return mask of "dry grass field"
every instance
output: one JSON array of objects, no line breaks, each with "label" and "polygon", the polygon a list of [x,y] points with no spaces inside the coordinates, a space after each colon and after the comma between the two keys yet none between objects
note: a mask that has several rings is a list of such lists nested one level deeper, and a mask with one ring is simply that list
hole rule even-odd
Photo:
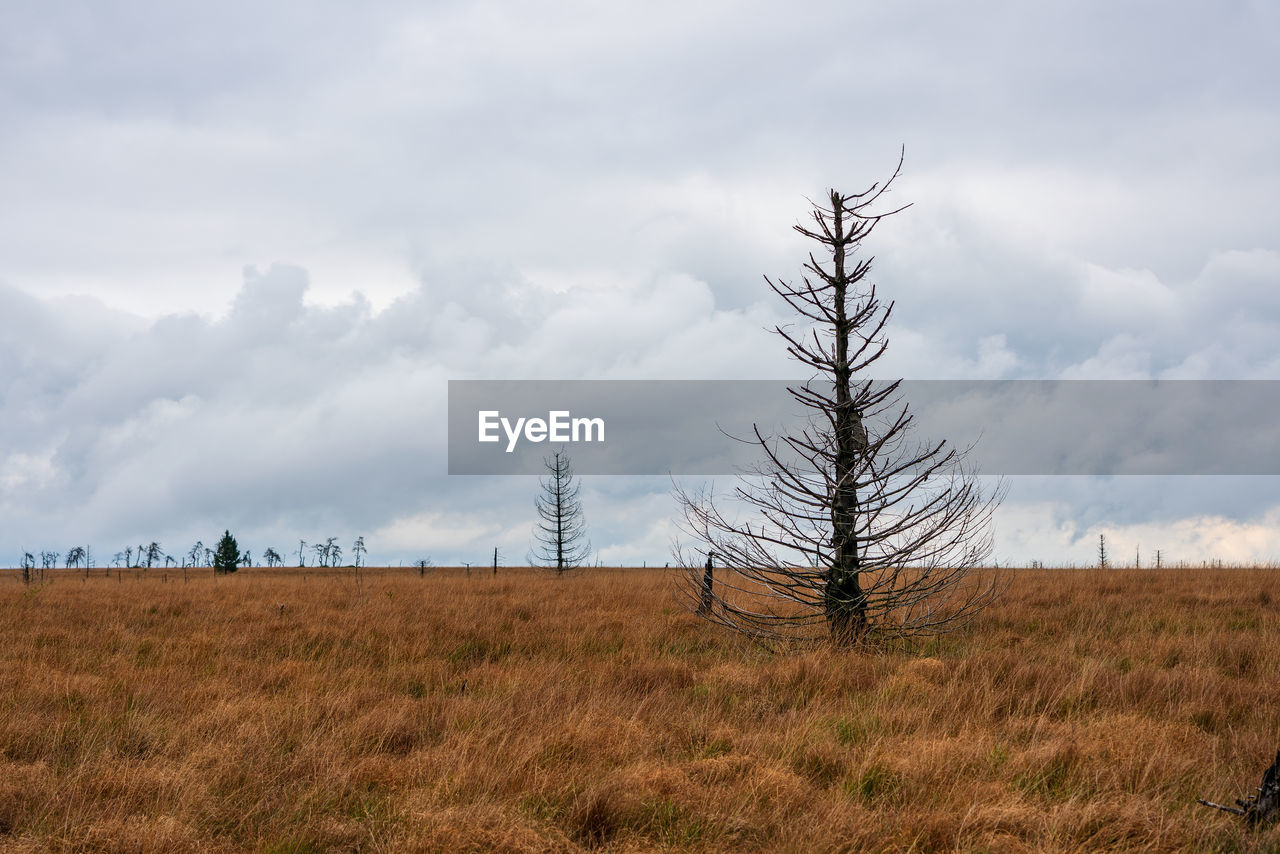
[{"label": "dry grass field", "polygon": [[1250,833],[1237,818],[1196,805],[1197,795],[1228,802],[1255,787],[1280,742],[1280,575],[1266,570],[1018,570],[1006,597],[961,635],[910,653],[811,652],[776,657],[696,620],[673,605],[670,577],[660,570],[592,570],[560,579],[520,569],[466,576],[455,570],[308,573],[256,570],[183,582],[179,572],[89,578],[60,572],[52,583],[24,587],[14,574],[0,574],[0,850],[13,851],[878,851],[1278,850],[1280,832]]}]

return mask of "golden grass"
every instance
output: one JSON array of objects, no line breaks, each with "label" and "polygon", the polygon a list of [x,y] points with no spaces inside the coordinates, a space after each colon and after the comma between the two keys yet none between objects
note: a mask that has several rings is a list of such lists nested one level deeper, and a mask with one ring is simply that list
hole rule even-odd
[{"label": "golden grass", "polygon": [[488,573],[379,571],[363,574],[249,570],[227,578],[164,576],[67,576],[30,588],[0,573],[0,849],[7,851],[718,851],[939,850],[944,851],[1277,850],[1280,832],[1250,833],[1236,818],[1195,805],[1197,795],[1227,802],[1255,787],[1280,742],[1280,576],[1268,570],[1018,571],[1005,598],[960,635],[911,654],[816,652],[772,657],[674,607],[664,570],[590,571],[562,578],[518,570]]}]

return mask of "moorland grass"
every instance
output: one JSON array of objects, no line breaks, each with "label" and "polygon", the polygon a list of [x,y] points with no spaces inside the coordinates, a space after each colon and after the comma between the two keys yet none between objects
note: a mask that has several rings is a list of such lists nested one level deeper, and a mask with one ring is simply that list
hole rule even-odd
[{"label": "moorland grass", "polygon": [[23,586],[15,573],[0,573],[0,851],[749,851],[916,850],[920,851],[1277,850],[1277,831],[1250,832],[1234,817],[1195,804],[1198,795],[1225,802],[1252,790],[1280,743],[1280,573],[1259,569],[1015,570],[1007,594],[962,633],[914,650],[876,653],[821,650],[774,656],[679,609],[664,570],[585,570],[562,578],[526,569],[468,575],[459,570],[270,571],[250,568],[227,578],[159,571],[82,575],[58,572],[51,582]]}]

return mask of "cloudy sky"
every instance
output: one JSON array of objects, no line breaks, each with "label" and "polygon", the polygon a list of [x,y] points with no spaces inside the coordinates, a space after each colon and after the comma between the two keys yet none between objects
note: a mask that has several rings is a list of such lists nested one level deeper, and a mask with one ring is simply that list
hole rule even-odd
[{"label": "cloudy sky", "polygon": [[[158,539],[175,556],[230,527],[251,550],[364,535],[374,561],[483,561],[496,544],[513,564],[529,550],[534,479],[446,476],[444,399],[449,378],[779,379],[797,375],[769,326],[786,318],[760,277],[795,275],[808,249],[790,227],[827,186],[853,191],[888,175],[904,147],[906,164],[891,201],[913,205],[875,233],[876,282],[897,305],[883,377],[1280,379],[1280,19],[1275,3],[737,2],[158,3],[17,3],[0,3],[0,562],[87,542],[101,563],[126,546]],[[998,524],[1001,560],[1089,563],[1103,531],[1118,555],[1161,548],[1167,559],[1280,560],[1280,481],[1274,478],[1058,478],[1014,478]],[[589,478],[584,493],[593,540],[605,562],[667,561],[673,506],[666,478]]]}]

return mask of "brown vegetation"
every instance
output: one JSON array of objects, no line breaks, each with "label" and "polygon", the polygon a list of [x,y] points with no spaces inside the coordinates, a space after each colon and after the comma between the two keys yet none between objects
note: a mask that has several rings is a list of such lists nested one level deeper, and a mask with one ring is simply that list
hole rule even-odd
[{"label": "brown vegetation", "polygon": [[0,574],[0,849],[8,851],[476,851],[1169,850],[1276,849],[1278,832],[1252,833],[1233,817],[1195,804],[1198,795],[1224,801],[1245,794],[1280,745],[1280,576],[1265,570],[1020,571],[1002,601],[978,616],[966,632],[914,651],[876,654],[822,650],[771,658],[738,636],[707,626],[672,605],[670,576],[662,571],[589,571],[566,579],[504,569],[501,575],[405,571],[247,571],[224,577],[62,575],[45,586],[22,586],[16,574]]}]

